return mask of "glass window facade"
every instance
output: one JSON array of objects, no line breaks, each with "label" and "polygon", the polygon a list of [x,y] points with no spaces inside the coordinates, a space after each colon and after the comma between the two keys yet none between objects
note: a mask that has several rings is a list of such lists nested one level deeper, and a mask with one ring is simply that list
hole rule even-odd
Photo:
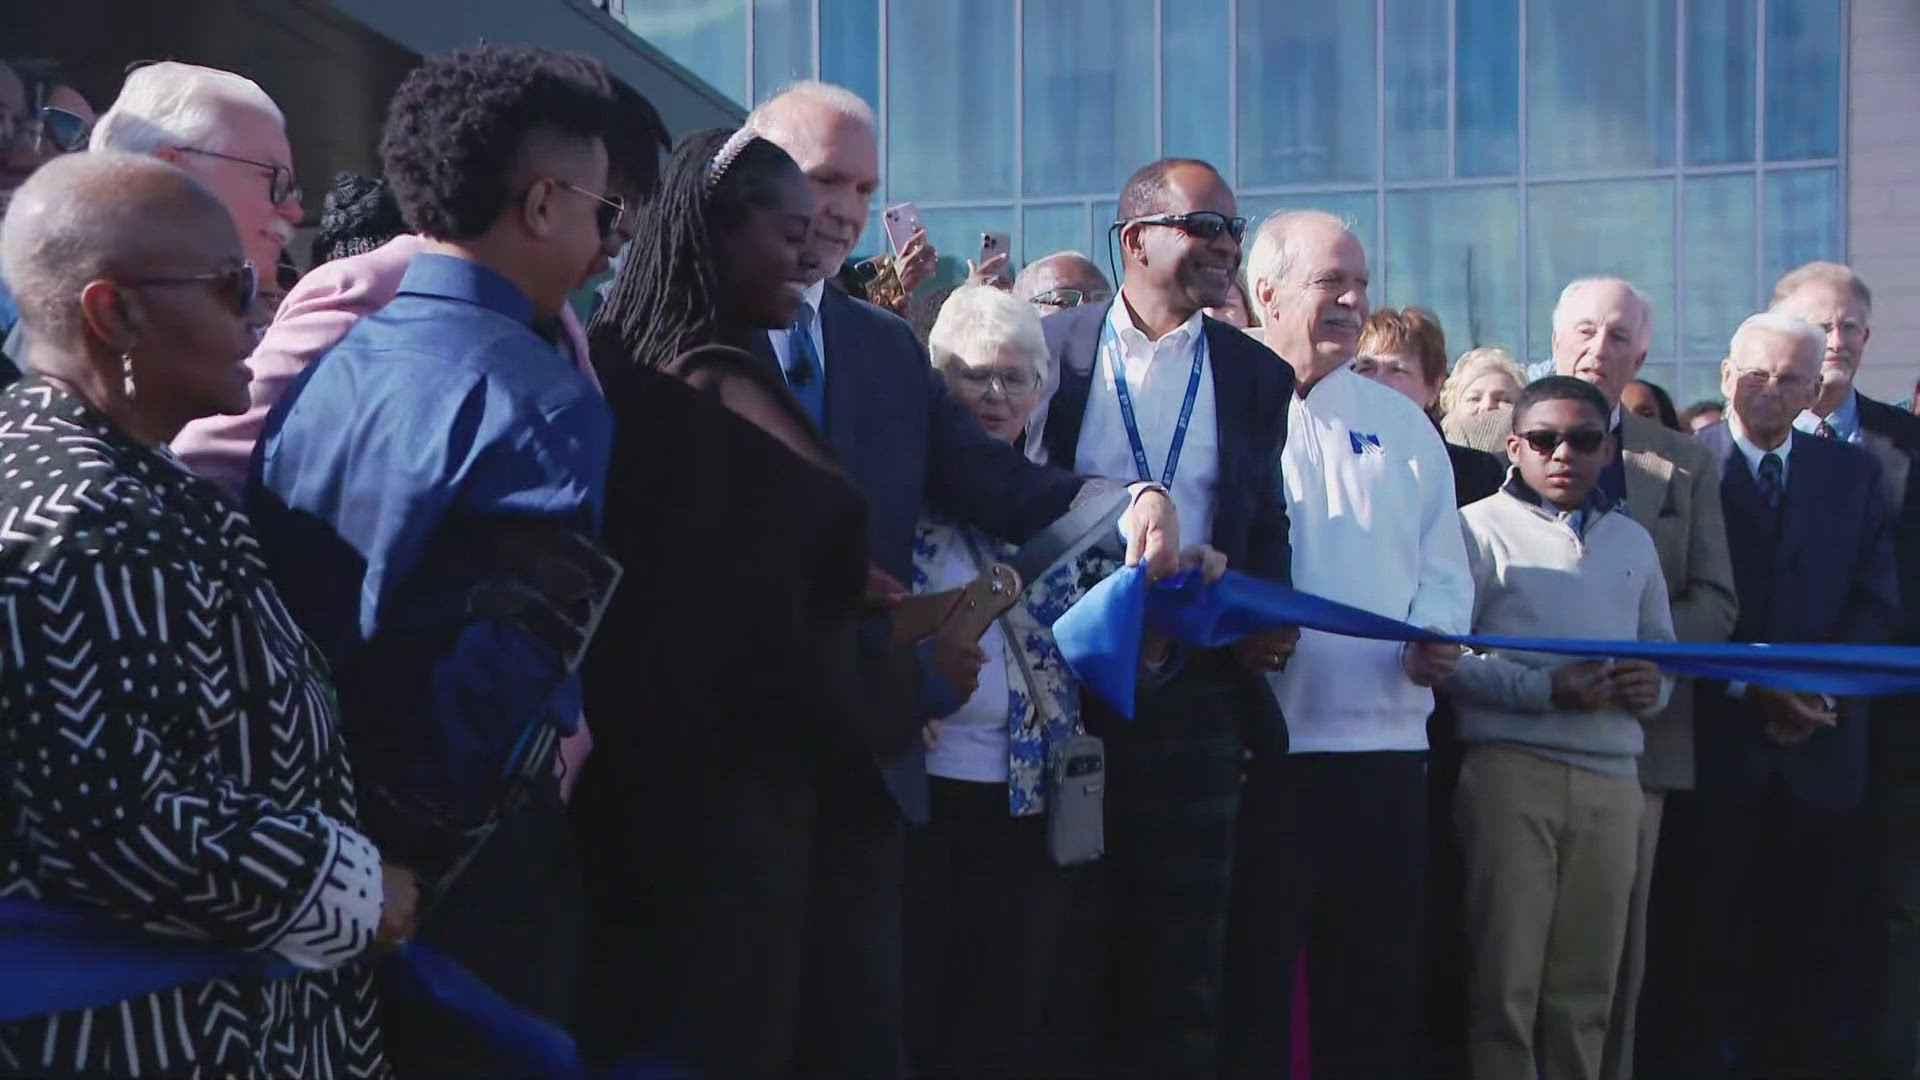
[{"label": "glass window facade", "polygon": [[[852,87],[880,114],[885,186],[875,205],[916,201],[949,268],[975,253],[981,231],[1009,231],[1020,263],[1069,247],[1105,264],[1116,191],[1133,168],[1163,154],[1205,158],[1229,177],[1249,218],[1285,208],[1318,207],[1347,217],[1369,250],[1375,304],[1422,304],[1442,316],[1452,352],[1491,343],[1536,360],[1547,355],[1552,305],[1567,279],[1601,272],[1631,276],[1658,308],[1649,372],[1689,400],[1714,390],[1727,336],[1782,271],[1810,258],[1844,258],[1844,0],[1614,0],[1601,18],[1591,0],[1179,0],[656,0],[626,6],[632,29],[744,104],[793,79],[816,76]],[[860,250],[882,246],[871,227]]]}]

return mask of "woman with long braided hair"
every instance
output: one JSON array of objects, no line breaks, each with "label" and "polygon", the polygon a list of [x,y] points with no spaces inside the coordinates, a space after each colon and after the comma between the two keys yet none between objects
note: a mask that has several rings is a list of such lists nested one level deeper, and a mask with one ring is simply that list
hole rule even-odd
[{"label": "woman with long braided hair", "polygon": [[582,1049],[605,1062],[641,1049],[664,1050],[700,1075],[761,1076],[787,1072],[805,957],[813,836],[824,762],[856,754],[899,753],[866,718],[899,715],[899,698],[882,705],[874,688],[913,689],[874,638],[864,605],[867,564],[865,506],[775,366],[746,352],[753,335],[793,322],[808,270],[812,188],[782,149],[751,134],[714,131],[690,135],[675,151],[607,300],[589,330],[590,349],[618,424],[607,499],[606,542],[628,575],[597,636],[584,674],[597,743],[572,801],[589,890],[588,969],[580,1004]]}]

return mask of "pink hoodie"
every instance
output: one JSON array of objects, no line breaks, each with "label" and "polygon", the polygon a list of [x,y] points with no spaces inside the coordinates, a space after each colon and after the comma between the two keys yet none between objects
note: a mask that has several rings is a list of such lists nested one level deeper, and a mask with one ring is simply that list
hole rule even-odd
[{"label": "pink hoodie", "polygon": [[[241,415],[208,417],[189,423],[172,442],[172,449],[188,468],[239,499],[247,481],[252,453],[269,412],[304,369],[336,344],[359,319],[386,305],[396,294],[407,267],[426,242],[419,236],[403,235],[372,251],[326,263],[306,274],[287,295],[247,363],[251,372],[249,409]],[[562,742],[558,767],[561,771],[563,796],[569,793],[592,744],[584,716],[577,731]],[[559,316],[572,353],[583,372],[598,386],[587,352],[584,329],[571,308],[563,307]]]}]

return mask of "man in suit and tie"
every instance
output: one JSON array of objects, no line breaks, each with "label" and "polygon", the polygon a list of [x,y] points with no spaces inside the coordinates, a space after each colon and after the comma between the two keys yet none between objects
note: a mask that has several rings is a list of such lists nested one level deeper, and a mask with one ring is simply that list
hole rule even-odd
[{"label": "man in suit and tie", "polygon": [[[1898,643],[1920,645],[1920,458],[1920,419],[1901,408],[1869,399],[1854,389],[1854,379],[1871,335],[1872,292],[1847,265],[1814,261],[1785,274],[1775,286],[1771,309],[1802,318],[1826,334],[1818,396],[1794,423],[1798,430],[1860,446],[1878,462],[1891,513],[1902,604]],[[1877,970],[1867,975],[1876,988],[1871,1004],[1884,1074],[1905,1078],[1920,1075],[1920,725],[1920,695],[1902,695],[1874,700],[1868,800],[1874,820],[1867,861],[1874,893]]]},{"label": "man in suit and tie", "polygon": [[[828,285],[824,275],[841,266],[859,238],[880,179],[872,109],[850,90],[807,81],[789,88],[755,108],[745,126],[786,150],[813,184],[816,201],[813,235],[821,277],[810,284],[794,327],[753,341],[753,350],[772,376],[784,379],[805,411],[823,431],[842,469],[867,500],[875,595],[897,600],[910,576],[914,533],[925,506],[1011,542],[1024,543],[1062,516],[1091,484],[1067,470],[1038,467],[1012,447],[988,436],[948,391],[906,322]],[[916,751],[881,768],[850,753],[820,777],[811,917],[798,1061],[806,1074],[883,1078],[903,1074],[901,899],[905,822],[925,822],[928,798],[923,754]],[[1129,540],[1129,561],[1145,561],[1153,575],[1172,571],[1178,563],[1179,523],[1163,486],[1141,484],[1122,523]],[[934,688],[937,676],[923,670],[921,685]],[[907,724],[940,714],[930,706]]]},{"label": "man in suit and tie", "polygon": [[[1839,1032],[1852,1023],[1847,984],[1865,937],[1858,916],[1857,860],[1862,839],[1869,731],[1866,702],[1745,684],[1701,680],[1696,728],[1701,886],[1695,924],[1700,980],[1693,995],[1706,1016],[1695,1066],[1708,1076],[1819,1077],[1846,1075],[1852,1053]],[[1721,372],[1727,420],[1694,436],[1719,462],[1731,553],[1741,604],[1735,641],[1882,643],[1892,640],[1899,615],[1889,512],[1877,463],[1855,446],[1793,430],[1793,421],[1814,399],[1823,350],[1822,333],[1797,317],[1774,312],[1749,317],[1735,334]]]},{"label": "man in suit and tie", "polygon": [[[1081,473],[1155,480],[1172,489],[1185,543],[1211,543],[1237,570],[1290,582],[1289,526],[1275,473],[1294,382],[1291,370],[1256,340],[1201,311],[1224,302],[1239,266],[1244,225],[1232,191],[1211,164],[1167,158],[1140,168],[1126,183],[1116,207],[1125,281],[1113,302],[1082,305],[1042,321],[1059,383],[1040,432],[1028,434],[1031,456]],[[1213,1076],[1240,774],[1245,753],[1285,753],[1286,729],[1263,676],[1286,664],[1298,631],[1280,630],[1244,640],[1230,650],[1192,651],[1166,683],[1140,691],[1134,720],[1125,722],[1095,700],[1086,702],[1087,727],[1107,740],[1107,1053],[1114,1072],[1155,1077]]]},{"label": "man in suit and tie", "polygon": [[[1615,276],[1578,279],[1565,287],[1553,312],[1551,340],[1555,373],[1581,378],[1599,388],[1611,408],[1611,430],[1620,453],[1601,473],[1599,488],[1652,535],[1672,600],[1672,623],[1678,641],[1724,641],[1734,626],[1736,602],[1720,499],[1718,469],[1711,455],[1682,435],[1620,407],[1620,398],[1645,363],[1652,332],[1651,304],[1628,282]],[[1662,945],[1656,941],[1654,960],[1648,962],[1648,913],[1657,853],[1668,792],[1685,792],[1693,786],[1692,692],[1684,679],[1677,684],[1666,712],[1645,724],[1645,749],[1639,764],[1646,801],[1641,818],[1639,852],[1626,942],[1602,1067],[1605,1080],[1629,1080],[1634,1073],[1636,1021],[1640,991],[1649,969],[1662,967]]]}]

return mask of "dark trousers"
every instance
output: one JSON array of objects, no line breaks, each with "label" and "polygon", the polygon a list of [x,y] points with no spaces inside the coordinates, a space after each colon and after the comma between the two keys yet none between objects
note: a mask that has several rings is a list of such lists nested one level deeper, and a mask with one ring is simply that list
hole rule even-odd
[{"label": "dark trousers", "polygon": [[1244,752],[1245,687],[1222,654],[1201,654],[1165,685],[1140,690],[1133,722],[1088,714],[1107,750],[1106,849],[1104,864],[1106,978],[1103,988],[1105,1011],[1102,1039],[1107,1073],[1170,1079],[1215,1075],[1225,959],[1225,938]]},{"label": "dark trousers", "polygon": [[[579,866],[556,783],[533,793],[529,801],[507,815],[442,901],[421,921],[418,938],[452,958],[509,1002],[565,1029],[572,1025],[585,919]],[[514,1075],[514,1062],[477,1041],[469,1027],[415,997],[402,986],[383,984],[381,1019],[387,1053],[399,1078]]]},{"label": "dark trousers", "polygon": [[934,777],[930,779],[931,811],[929,825],[909,831],[905,896],[907,1017],[912,1074],[923,1077],[1031,1077],[1038,1073],[1038,1042],[1054,965],[1074,881],[1086,867],[1059,867],[1048,852],[1045,815],[1015,817],[1009,814],[1007,784],[966,782]]},{"label": "dark trousers", "polygon": [[1428,836],[1428,795],[1425,752],[1302,753],[1256,763],[1248,780],[1236,877],[1223,1076],[1265,1078],[1290,1076],[1290,1022],[1296,958],[1306,948],[1311,1009],[1311,1041],[1314,1079],[1407,1077],[1412,1070],[1414,1033],[1418,1028]]},{"label": "dark trousers", "polygon": [[597,1062],[609,1062],[639,1048],[666,1053],[702,1077],[901,1076],[903,1064],[900,937],[902,822],[869,759],[849,757],[810,771],[755,768],[729,758],[703,755],[670,781],[674,795],[641,818],[609,820],[603,810],[622,804],[609,787],[632,782],[588,767],[576,797],[576,817],[593,858],[591,930],[582,997],[582,1048]]},{"label": "dark trousers", "polygon": [[1421,1019],[1416,1076],[1438,1080],[1467,1077],[1467,977],[1469,964],[1466,934],[1465,865],[1451,811],[1465,749],[1456,735],[1457,716],[1450,704],[1437,696],[1437,708],[1428,721],[1430,753],[1428,772],[1429,869],[1425,920]]},{"label": "dark trousers", "polygon": [[1871,901],[1872,955],[1878,960],[1870,973],[1877,991],[1872,1007],[1881,1075],[1905,1080],[1920,1076],[1920,728],[1920,695],[1879,698],[1872,703],[1872,769],[1869,782]]},{"label": "dark trousers", "polygon": [[1700,793],[1698,904],[1693,922],[1695,992],[1690,996],[1700,1010],[1686,1076],[1816,1079],[1859,1075],[1862,946],[1862,812],[1821,810],[1797,803],[1776,776],[1757,803],[1733,803]]}]

